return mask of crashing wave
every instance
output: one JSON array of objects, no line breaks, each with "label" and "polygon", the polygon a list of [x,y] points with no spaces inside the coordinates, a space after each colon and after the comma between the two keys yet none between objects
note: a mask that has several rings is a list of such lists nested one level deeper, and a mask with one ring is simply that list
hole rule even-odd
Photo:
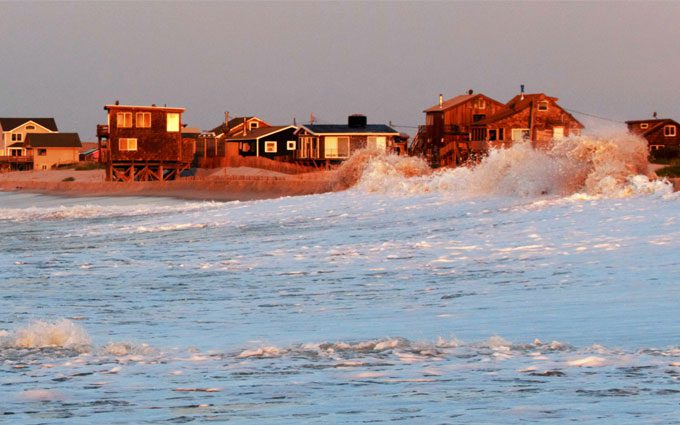
[{"label": "crashing wave", "polygon": [[550,149],[534,149],[529,142],[516,143],[505,149],[493,149],[476,166],[441,169],[432,172],[422,159],[382,155],[371,152],[360,152],[339,169],[339,174],[343,185],[350,185],[354,181],[360,191],[401,194],[415,194],[433,192],[454,194],[461,197],[486,195],[535,197],[544,195],[563,196],[582,194],[589,196],[623,197],[641,194],[655,194],[666,195],[672,192],[672,186],[667,180],[659,180],[648,168],[646,140],[628,134],[608,137],[574,137],[552,142]]},{"label": "crashing wave", "polygon": [[7,348],[29,349],[38,348],[60,348],[71,349],[80,352],[90,351],[91,343],[89,336],[83,327],[67,319],[60,319],[52,322],[37,320],[24,327],[12,332],[4,332],[0,337],[0,346]]}]

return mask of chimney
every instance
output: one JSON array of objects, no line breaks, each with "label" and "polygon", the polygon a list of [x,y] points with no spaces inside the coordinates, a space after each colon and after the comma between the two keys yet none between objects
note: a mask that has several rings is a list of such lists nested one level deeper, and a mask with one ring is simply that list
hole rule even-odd
[{"label": "chimney", "polygon": [[348,117],[348,127],[353,128],[365,128],[367,125],[367,118],[365,115],[357,114],[353,114],[349,116]]},{"label": "chimney", "polygon": [[525,87],[523,83],[520,87],[521,87],[521,100],[524,100],[524,87]]},{"label": "chimney", "polygon": [[443,106],[443,94],[439,94],[439,108],[442,108]]},{"label": "chimney", "polygon": [[229,113],[230,112],[226,111],[224,113],[224,119],[225,127],[228,127],[229,117]]},{"label": "chimney", "polygon": [[243,130],[242,132],[243,136],[246,136],[247,132],[247,127],[246,129],[247,123],[247,119],[245,116],[243,119]]}]

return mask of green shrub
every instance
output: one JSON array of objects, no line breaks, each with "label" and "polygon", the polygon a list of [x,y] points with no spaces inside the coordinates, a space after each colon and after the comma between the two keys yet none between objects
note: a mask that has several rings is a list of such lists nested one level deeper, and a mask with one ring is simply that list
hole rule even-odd
[{"label": "green shrub", "polygon": [[74,177],[67,177],[62,180],[64,182],[76,181]]}]

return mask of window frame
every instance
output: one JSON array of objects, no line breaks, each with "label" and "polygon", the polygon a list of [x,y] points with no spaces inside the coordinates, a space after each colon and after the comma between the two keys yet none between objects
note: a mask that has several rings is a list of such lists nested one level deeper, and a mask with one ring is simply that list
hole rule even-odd
[{"label": "window frame", "polygon": [[[325,158],[332,159],[345,159],[349,158],[350,154],[350,137],[346,136],[327,136],[324,140],[324,154]],[[346,143],[346,155],[341,155],[340,143]],[[336,143],[334,149],[329,149],[332,142]]]},{"label": "window frame", "polygon": [[47,149],[45,148],[40,148],[36,149],[36,155],[39,156],[46,156],[47,154]]},{"label": "window frame", "polygon": [[116,113],[116,127],[119,128],[132,128],[133,126],[133,116],[132,112],[122,112],[122,111]]},{"label": "window frame", "polygon": [[540,111],[547,111],[549,107],[549,102],[545,100],[542,100],[537,103],[537,110]]},{"label": "window frame", "polygon": [[677,133],[677,127],[674,125],[670,124],[664,126],[664,137],[676,137]]},{"label": "window frame", "polygon": [[[134,152],[138,151],[138,139],[136,138],[119,138],[118,141],[118,150],[122,152]],[[130,148],[131,144],[133,144],[134,148]],[[123,148],[123,143],[125,143],[125,148]]]},{"label": "window frame", "polygon": [[168,112],[166,115],[166,131],[170,133],[176,133],[180,131],[181,127],[181,117],[179,113],[175,112]]},{"label": "window frame", "polygon": [[[530,129],[528,128],[512,128],[511,131],[511,141],[516,142],[514,141],[519,141],[530,140],[531,138]],[[521,133],[519,134],[523,134],[525,132],[529,132],[529,133],[528,137],[520,137],[519,139],[515,138],[516,131]]]},{"label": "window frame", "polygon": [[264,141],[264,152],[267,153],[277,153],[278,147],[278,145],[277,141]]},{"label": "window frame", "polygon": [[640,125],[640,129],[648,129],[649,125],[648,123],[641,123]]},{"label": "window frame", "polygon": [[[151,128],[151,112],[136,112],[135,115],[135,127],[140,128]],[[141,125],[140,123],[141,120]]]},{"label": "window frame", "polygon": [[289,140],[286,142],[286,146],[288,151],[292,151],[296,150],[297,146],[297,144],[295,140]]}]

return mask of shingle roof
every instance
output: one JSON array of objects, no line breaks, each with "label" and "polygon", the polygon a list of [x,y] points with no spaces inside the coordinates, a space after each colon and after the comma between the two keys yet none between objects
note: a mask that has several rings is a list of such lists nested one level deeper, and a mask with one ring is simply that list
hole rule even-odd
[{"label": "shingle roof", "polygon": [[223,122],[218,126],[211,130],[210,131],[215,133],[216,135],[223,134],[227,133],[229,129],[233,128],[238,125],[243,123],[244,120],[249,120],[255,117],[253,116],[248,116],[244,117],[235,117],[229,120],[227,124]]},{"label": "shingle roof", "polygon": [[0,118],[0,125],[4,131],[9,131],[14,129],[30,121],[32,121],[52,131],[58,131],[58,129],[54,118]]},{"label": "shingle roof", "polygon": [[524,94],[522,99],[522,95],[518,95],[512,98],[506,105],[506,107],[497,112],[497,113],[477,122],[473,123],[474,126],[481,125],[485,125],[504,119],[521,112],[532,104],[533,101],[547,100],[551,101],[575,122],[583,126],[575,117],[556,104],[557,98],[548,96],[542,93],[536,94]]},{"label": "shingle roof", "polygon": [[296,127],[291,125],[286,126],[277,126],[263,127],[251,130],[245,135],[240,135],[232,137],[225,138],[225,141],[232,141],[255,140],[270,135],[289,128],[296,129]]},{"label": "shingle roof", "polygon": [[480,93],[476,94],[472,94],[460,95],[453,98],[447,100],[443,102],[441,107],[437,104],[423,111],[426,112],[432,112],[445,110],[463,103],[471,99],[480,95]]},{"label": "shingle roof", "polygon": [[35,148],[40,147],[73,147],[80,148],[82,145],[78,133],[28,133],[24,142],[26,147],[31,147]]},{"label": "shingle roof", "polygon": [[344,133],[365,134],[372,134],[376,133],[385,134],[399,134],[399,132],[388,126],[383,124],[368,124],[364,127],[351,127],[346,124],[319,124],[315,125],[304,125],[303,127],[315,134],[340,134]]}]

